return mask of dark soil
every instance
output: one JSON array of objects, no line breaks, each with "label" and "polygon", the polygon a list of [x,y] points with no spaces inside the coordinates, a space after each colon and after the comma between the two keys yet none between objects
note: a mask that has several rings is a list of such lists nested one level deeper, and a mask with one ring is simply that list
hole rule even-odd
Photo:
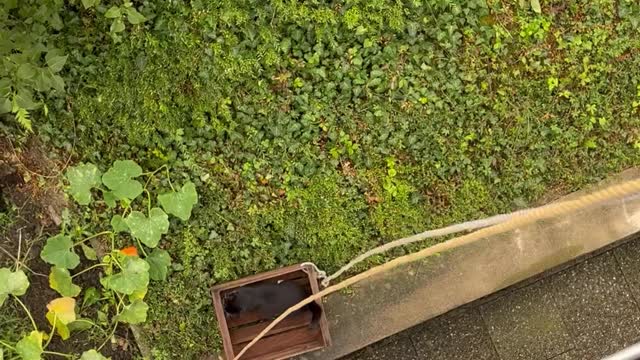
[{"label": "dark soil", "polygon": [[[30,282],[28,293],[21,298],[34,318],[39,329],[49,332],[50,326],[45,317],[47,304],[60,295],[49,287],[48,277],[50,265],[41,260],[38,255],[47,237],[58,232],[63,210],[67,205],[62,188],[62,174],[69,158],[51,151],[33,137],[28,140],[18,148],[8,138],[0,136],[0,211],[6,211],[11,208],[15,209],[15,218],[11,225],[0,234],[0,245],[4,251],[0,252],[0,266],[13,265],[18,254],[22,263],[31,270],[27,272]],[[94,328],[90,330],[74,333],[64,342],[56,335],[46,350],[71,354],[98,347],[106,340],[106,335]],[[107,344],[100,350],[102,354],[114,360],[130,360],[139,352],[128,326],[122,324],[115,332],[116,341],[107,340]],[[99,287],[99,271],[89,271],[73,281],[84,289],[91,287]],[[88,309],[88,314],[80,314],[88,318],[95,314],[95,309]],[[91,266],[88,262],[79,267]]]}]

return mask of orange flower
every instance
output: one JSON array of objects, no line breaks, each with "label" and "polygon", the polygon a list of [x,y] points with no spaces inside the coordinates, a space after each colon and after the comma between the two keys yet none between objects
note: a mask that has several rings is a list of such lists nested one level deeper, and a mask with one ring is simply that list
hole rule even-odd
[{"label": "orange flower", "polygon": [[130,246],[120,250],[120,253],[126,256],[138,256],[137,248],[134,246]]}]

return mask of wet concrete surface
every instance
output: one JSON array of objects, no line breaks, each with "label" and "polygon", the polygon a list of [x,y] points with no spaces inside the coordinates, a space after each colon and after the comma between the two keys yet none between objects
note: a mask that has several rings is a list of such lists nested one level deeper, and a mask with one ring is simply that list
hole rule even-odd
[{"label": "wet concrete surface", "polygon": [[581,360],[599,359],[640,341],[640,309],[638,302],[640,295],[640,235],[631,240],[600,253],[584,257],[569,265],[550,270],[535,279],[528,280],[494,294],[461,307],[390,337],[343,358],[347,360],[423,359],[436,360],[478,359],[483,360]]}]

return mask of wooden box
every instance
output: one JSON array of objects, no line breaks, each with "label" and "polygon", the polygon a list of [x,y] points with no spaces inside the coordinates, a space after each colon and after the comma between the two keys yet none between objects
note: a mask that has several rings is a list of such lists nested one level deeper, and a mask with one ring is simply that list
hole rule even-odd
[{"label": "wooden box", "polygon": [[[317,293],[319,289],[317,274],[311,266],[294,265],[215,286],[211,290],[215,311],[223,341],[225,358],[231,360],[258,334],[269,325],[272,319],[262,319],[258,314],[248,313],[237,318],[229,318],[225,316],[223,301],[225,293],[240,287],[265,281],[270,282],[277,282],[281,280],[292,280],[304,286],[309,295]],[[330,345],[330,338],[328,326],[322,303],[318,302],[322,309],[322,315],[318,327],[314,329],[308,326],[312,316],[311,311],[305,308],[301,311],[291,314],[254,345],[242,356],[241,360],[270,360],[285,359],[308,352],[321,349]]]}]

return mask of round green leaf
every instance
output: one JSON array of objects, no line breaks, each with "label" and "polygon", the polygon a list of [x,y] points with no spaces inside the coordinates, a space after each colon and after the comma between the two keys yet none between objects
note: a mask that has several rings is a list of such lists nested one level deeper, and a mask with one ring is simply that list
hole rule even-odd
[{"label": "round green leaf", "polygon": [[169,226],[168,216],[161,208],[151,208],[148,219],[142,212],[134,211],[128,215],[125,221],[130,230],[132,235],[146,245],[152,248],[156,247],[162,235],[167,233]]},{"label": "round green leaf", "polygon": [[150,279],[158,281],[164,281],[166,278],[168,270],[168,267],[171,263],[171,259],[167,251],[160,249],[154,249],[145,259],[149,264],[150,268],[149,271]]},{"label": "round green leaf", "polygon": [[111,32],[116,33],[121,32],[125,30],[125,26],[123,20],[120,18],[116,18],[112,23],[110,29]]},{"label": "round green leaf", "polygon": [[116,316],[115,320],[131,324],[138,324],[146,321],[148,306],[144,301],[140,300],[136,300],[129,305],[125,306],[122,312]]},{"label": "round green leaf", "polygon": [[68,269],[73,269],[79,264],[80,260],[79,256],[73,252],[73,243],[70,238],[70,237],[60,234],[48,239],[40,254],[41,258],[48,263],[60,267]]},{"label": "round green leaf", "polygon": [[71,276],[67,269],[54,266],[51,270],[49,277],[49,284],[52,289],[57,291],[61,295],[65,297],[75,297],[80,293],[81,289],[79,286],[73,284]]},{"label": "round green leaf", "polygon": [[141,183],[132,179],[142,174],[142,168],[133,161],[129,160],[119,160],[114,162],[114,164],[102,177],[102,181],[108,188],[112,190],[114,195],[118,198],[132,200],[142,193],[143,189]]},{"label": "round green leaf", "polygon": [[83,244],[81,244],[81,248],[85,257],[89,260],[97,260],[97,254],[95,250],[90,246]]},{"label": "round green leaf", "polygon": [[116,201],[117,199],[113,192],[109,191],[104,191],[103,194],[103,198],[106,205],[110,208],[114,208],[116,205]]},{"label": "round green leaf", "polygon": [[192,182],[186,182],[178,192],[174,192],[158,195],[158,201],[167,213],[174,215],[184,221],[189,220],[193,206],[198,203],[198,197],[195,186]]},{"label": "round green leaf", "polygon": [[88,205],[91,200],[91,189],[100,185],[101,180],[101,176],[100,172],[96,166],[90,163],[88,164],[82,164],[69,168],[66,173],[66,177],[70,184],[69,192],[74,199],[81,205]]},{"label": "round green leaf", "polygon": [[42,342],[43,336],[41,332],[37,331],[33,331],[28,335],[23,337],[16,345],[16,353],[24,360],[40,360],[43,350],[42,346]]},{"label": "round green leaf", "polygon": [[124,232],[129,232],[129,228],[123,217],[120,215],[114,215],[112,218],[110,223],[115,233]]},{"label": "round green leaf", "polygon": [[149,264],[145,261],[137,257],[126,257],[123,262],[123,271],[119,273],[102,278],[101,282],[104,287],[121,293],[129,295],[138,290],[142,290],[146,288],[149,281]]},{"label": "round green leaf", "polygon": [[29,282],[27,277],[22,270],[17,270],[15,273],[6,268],[0,268],[0,306],[2,306],[8,295],[20,296],[25,294],[29,286]]},{"label": "round green leaf", "polygon": [[100,353],[93,349],[92,349],[82,353],[80,360],[107,360],[107,358],[100,354]]}]

